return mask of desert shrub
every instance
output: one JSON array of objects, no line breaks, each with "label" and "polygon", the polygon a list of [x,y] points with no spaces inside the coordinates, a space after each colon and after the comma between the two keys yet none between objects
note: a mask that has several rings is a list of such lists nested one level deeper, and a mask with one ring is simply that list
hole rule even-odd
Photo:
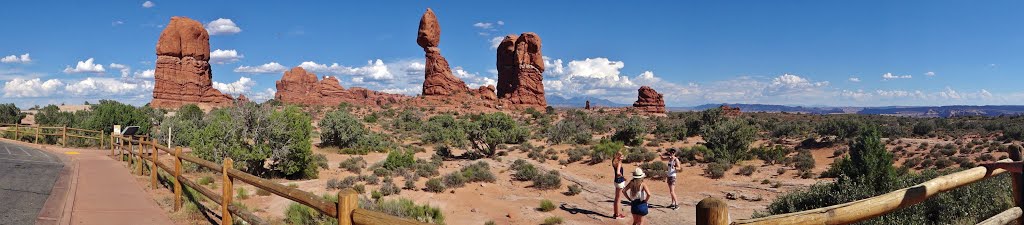
[{"label": "desert shrub", "polygon": [[208,185],[214,182],[212,177],[208,176],[204,176],[200,178],[199,178],[197,182],[201,185]]},{"label": "desert shrub", "polygon": [[815,161],[812,155],[809,150],[804,149],[800,151],[797,155],[794,156],[793,161],[793,166],[798,170],[802,172],[809,171],[815,167]]},{"label": "desert shrub", "polygon": [[548,143],[556,144],[563,143],[585,144],[590,142],[592,138],[592,132],[590,127],[586,120],[587,118],[586,114],[581,114],[572,112],[568,112],[566,118],[556,123],[545,131],[545,135]]},{"label": "desert shrub", "polygon": [[248,199],[249,197],[249,193],[247,190],[247,189],[239,187],[239,188],[236,189],[236,195],[238,199],[243,200]]},{"label": "desert shrub", "polygon": [[358,176],[358,180],[370,185],[375,185],[379,183],[380,181],[380,177],[389,177],[390,175],[390,174],[386,176],[372,175],[362,175]]},{"label": "desert shrub", "polygon": [[413,190],[416,188],[415,184],[415,180],[413,179],[406,179],[404,182],[404,188],[406,189]]},{"label": "desert shrub", "polygon": [[421,128],[422,134],[422,139],[424,143],[441,144],[448,146],[463,146],[467,143],[468,137],[466,130],[468,121],[460,120],[449,114],[440,115],[431,117]]},{"label": "desert shrub", "polygon": [[397,118],[394,119],[392,123],[392,127],[398,130],[405,131],[413,131],[421,128],[423,113],[419,111],[411,109],[405,109],[398,114]]},{"label": "desert shrub", "polygon": [[725,174],[727,170],[728,170],[732,167],[732,163],[720,162],[714,162],[716,163],[711,163],[707,165],[706,169],[704,171],[705,175],[713,179],[717,179],[723,177],[724,177]]},{"label": "desert shrub", "polygon": [[578,184],[574,184],[569,186],[568,187],[568,191],[567,189],[566,195],[570,196],[574,196],[577,195],[582,192],[582,187]]},{"label": "desert shrub", "polygon": [[480,153],[487,156],[493,156],[496,152],[498,144],[519,144],[524,142],[529,135],[529,130],[521,125],[511,117],[501,112],[481,115],[479,119],[469,124],[468,129],[469,139],[473,142],[472,146]]},{"label": "desert shrub", "polygon": [[427,178],[439,175],[438,167],[440,166],[440,163],[427,162],[417,162],[414,168],[415,170],[415,174],[419,177]]},{"label": "desert shrub", "polygon": [[349,148],[354,146],[358,140],[360,138],[368,132],[362,123],[354,116],[343,110],[336,110],[326,114],[323,119],[319,122],[320,136],[323,145],[328,146],[335,146],[341,148]]},{"label": "desert shrub", "polygon": [[533,180],[533,187],[537,189],[545,190],[556,189],[561,187],[561,178],[559,172],[554,170],[551,170],[546,173],[536,176]]},{"label": "desert shrub", "polygon": [[888,185],[896,177],[896,170],[892,165],[893,159],[893,155],[886,150],[884,145],[881,141],[878,132],[874,129],[867,129],[855,140],[849,146],[850,151],[849,155],[834,163],[832,167],[821,176],[826,177],[837,177],[841,180],[847,179],[867,185],[876,185],[877,190],[888,189]]},{"label": "desert shrub", "polygon": [[439,208],[428,205],[419,205],[411,200],[404,198],[399,198],[397,199],[385,200],[381,201],[364,203],[360,202],[359,206],[364,209],[375,211],[398,217],[411,219],[426,223],[430,223],[440,225],[445,225],[444,218],[442,211]]},{"label": "desert shrub", "polygon": [[440,178],[431,178],[426,182],[425,187],[427,191],[436,193],[440,193],[444,191],[447,188]]},{"label": "desert shrub", "polygon": [[452,188],[464,187],[467,180],[462,174],[463,173],[454,172],[446,175],[442,177],[444,184],[444,186]]},{"label": "desert shrub", "polygon": [[567,153],[568,157],[567,162],[570,163],[577,162],[582,160],[584,156],[588,153],[588,150],[584,148],[574,148],[567,150]]},{"label": "desert shrub", "polygon": [[469,165],[462,168],[459,171],[468,183],[477,182],[487,182],[492,183],[497,180],[495,176],[490,170],[489,164],[483,161],[481,161],[474,164]]},{"label": "desert shrub", "polygon": [[[296,203],[290,203],[285,212],[285,221],[289,224],[319,225],[337,224],[337,219],[324,214],[319,213],[319,211],[302,204]],[[337,202],[336,197],[332,198],[328,196],[321,196],[329,202]]]},{"label": "desert shrub", "polygon": [[770,165],[783,162],[785,158],[792,150],[781,145],[775,145],[771,147],[763,147],[752,149],[752,153],[767,164]]},{"label": "desert shrub", "polygon": [[545,199],[541,201],[539,206],[537,209],[538,211],[547,212],[553,211],[556,207],[552,201]]},{"label": "desert shrub", "polygon": [[401,168],[410,168],[416,163],[414,155],[414,152],[405,150],[392,150],[387,157],[383,163],[383,167],[389,170],[393,170]]},{"label": "desert shrub", "polygon": [[387,196],[399,194],[402,190],[390,179],[385,179],[380,188],[379,187],[379,192],[380,192],[382,196]]},{"label": "desert shrub", "polygon": [[649,130],[643,118],[636,116],[635,116],[624,119],[616,128],[616,130],[611,139],[615,141],[621,142],[626,145],[633,146],[639,146],[644,140],[644,136],[648,134]]},{"label": "desert shrub", "polygon": [[339,163],[339,168],[343,169],[350,172],[358,174],[359,173],[367,166],[367,162],[362,158],[364,157],[351,157]]},{"label": "desert shrub", "polygon": [[552,217],[548,217],[540,224],[545,225],[554,225],[563,224],[564,222],[564,221],[561,217],[555,216],[550,216]]},{"label": "desert shrub", "polygon": [[917,167],[924,160],[918,157],[914,157],[906,160],[902,164],[904,168],[908,168],[908,169]]},{"label": "desert shrub", "polygon": [[667,177],[667,171],[669,168],[665,162],[661,161],[653,161],[651,162],[647,162],[640,165],[640,166],[644,171],[649,178],[654,179],[662,179]]},{"label": "desert shrub", "polygon": [[834,117],[816,124],[815,130],[819,135],[828,136],[834,136],[840,139],[849,139],[855,137],[862,132],[862,128],[866,126],[863,122],[855,119],[842,117]]},{"label": "desert shrub", "polygon": [[219,163],[225,158],[231,157],[235,162],[234,167],[252,174],[265,177],[277,174],[290,178],[316,178],[319,168],[311,149],[310,137],[312,128],[309,116],[296,107],[290,106],[277,111],[269,106],[259,106],[247,102],[233,107],[217,109],[208,114],[204,121],[206,125],[195,134],[190,144],[195,155],[206,160]]},{"label": "desert shrub", "polygon": [[810,179],[815,177],[815,174],[813,172],[809,171],[801,171],[800,174],[800,178],[805,179]]},{"label": "desert shrub", "polygon": [[943,169],[948,167],[954,164],[954,162],[947,157],[944,157],[937,159],[934,164],[935,168],[938,169]]},{"label": "desert shrub", "polygon": [[515,171],[512,175],[513,179],[520,181],[527,181],[532,180],[540,174],[540,171],[533,165],[521,159],[517,159],[510,168]]},{"label": "desert shrub", "polygon": [[687,136],[688,132],[686,122],[680,119],[667,118],[663,119],[659,119],[655,121],[655,128],[651,133],[660,136],[669,140],[684,140]]},{"label": "desert shrub", "polygon": [[6,103],[4,104],[0,104],[0,123],[15,124],[20,124],[22,119],[27,116],[13,103]]},{"label": "desert shrub", "polygon": [[746,165],[748,166],[741,167],[739,171],[739,174],[745,176],[750,176],[756,171],[756,167],[751,165]]},{"label": "desert shrub", "polygon": [[656,159],[658,156],[658,154],[641,147],[632,148],[624,155],[623,160],[624,163],[647,162]]},{"label": "desert shrub", "polygon": [[604,160],[609,159],[616,153],[621,151],[624,147],[624,143],[616,141],[612,141],[608,139],[602,139],[598,144],[594,146],[590,156],[590,163],[594,164],[603,162]]},{"label": "desert shrub", "polygon": [[718,123],[713,126],[704,128],[701,136],[705,138],[706,146],[711,150],[709,155],[705,155],[706,160],[713,161],[721,161],[733,164],[741,160],[749,158],[749,145],[755,137],[756,129],[742,120],[733,119]]},{"label": "desert shrub", "polygon": [[927,135],[931,133],[935,130],[936,126],[935,122],[931,120],[925,120],[927,121],[922,121],[915,124],[913,128],[913,132],[914,134],[919,136],[923,136]]}]

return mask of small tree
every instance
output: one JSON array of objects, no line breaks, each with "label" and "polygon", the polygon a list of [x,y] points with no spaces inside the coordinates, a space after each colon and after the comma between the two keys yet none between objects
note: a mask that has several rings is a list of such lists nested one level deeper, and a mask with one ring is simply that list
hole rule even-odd
[{"label": "small tree", "polygon": [[346,111],[342,110],[336,110],[326,114],[319,124],[321,131],[321,140],[323,145],[328,146],[335,146],[341,148],[348,148],[354,146],[361,137],[367,133],[366,129],[360,121]]},{"label": "small tree", "polygon": [[11,123],[20,124],[22,119],[26,116],[15,104],[11,103],[5,104],[0,104],[0,123]]},{"label": "small tree", "polygon": [[878,190],[886,190],[891,182],[895,177],[897,173],[893,164],[893,155],[887,151],[879,136],[877,129],[871,128],[863,132],[849,147],[849,155],[838,161],[826,172],[827,176],[840,178],[874,187]]},{"label": "small tree", "polygon": [[754,140],[756,133],[756,129],[745,121],[733,119],[734,120],[727,120],[705,128],[702,132],[702,137],[706,140],[706,145],[711,151],[710,157],[705,156],[706,161],[723,161],[732,164],[749,157],[749,145]]},{"label": "small tree", "polygon": [[634,116],[626,119],[617,127],[616,131],[612,137],[612,140],[620,141],[627,145],[632,146],[639,146],[644,141],[644,137],[649,133],[649,130],[642,118]]},{"label": "small tree", "polygon": [[482,115],[478,121],[474,121],[469,127],[469,137],[472,142],[473,147],[482,154],[488,156],[492,156],[496,153],[496,149],[499,144],[517,144],[525,142],[529,132],[527,129],[521,126],[511,117],[501,112]]}]

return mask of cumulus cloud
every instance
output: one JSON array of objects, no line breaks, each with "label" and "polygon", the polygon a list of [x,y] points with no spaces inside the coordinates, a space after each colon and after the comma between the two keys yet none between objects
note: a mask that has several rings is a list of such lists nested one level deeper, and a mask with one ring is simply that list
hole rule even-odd
[{"label": "cumulus cloud", "polygon": [[58,79],[51,79],[44,81],[39,78],[29,79],[16,78],[4,83],[3,89],[3,97],[8,98],[35,97],[43,97],[52,95],[57,90],[65,84]]},{"label": "cumulus cloud", "polygon": [[[305,61],[298,66],[315,73],[337,75],[350,75],[362,79],[359,81],[372,80],[377,81],[392,80],[396,78],[389,67],[380,58],[375,60],[369,60],[366,65],[359,67],[349,67],[334,63],[330,65],[321,64],[311,61]],[[416,64],[412,66],[422,69],[423,67],[417,66],[423,64]]]},{"label": "cumulus cloud", "polygon": [[924,74],[924,75],[929,76],[934,76],[937,74],[934,72],[930,71],[925,73]]},{"label": "cumulus cloud", "polygon": [[220,18],[210,22],[206,24],[206,28],[209,34],[212,35],[233,34],[238,33],[242,31],[231,19]]},{"label": "cumulus cloud", "polygon": [[849,81],[854,82],[859,82],[861,81],[860,78],[856,77],[852,77],[848,78]]},{"label": "cumulus cloud", "polygon": [[474,27],[482,29],[492,29],[494,24],[489,22],[478,22],[472,25],[474,26]]},{"label": "cumulus cloud", "polygon": [[240,66],[232,71],[236,72],[256,74],[260,73],[264,74],[269,73],[282,73],[288,69],[286,67],[276,62],[271,62],[262,65],[256,66]]},{"label": "cumulus cloud", "polygon": [[232,50],[225,50],[217,49],[212,51],[210,57],[210,63],[219,64],[227,64],[237,62],[245,56],[239,54],[236,50],[230,49]]},{"label": "cumulus cloud", "polygon": [[275,98],[276,90],[271,88],[267,88],[267,89],[255,93],[248,97],[253,101],[256,102],[263,102],[267,100]]},{"label": "cumulus cloud", "polygon": [[146,70],[142,71],[138,71],[134,73],[135,77],[138,78],[146,79],[147,78],[154,78],[155,76],[155,70]]},{"label": "cumulus cloud", "polygon": [[479,73],[471,72],[465,70],[461,67],[455,67],[452,72],[455,76],[459,78],[466,83],[469,88],[476,88],[481,86],[494,85],[496,86],[496,80],[490,77],[479,76]]},{"label": "cumulus cloud", "polygon": [[146,8],[150,8],[155,7],[155,3],[154,3],[151,1],[145,1],[142,5],[142,7]]},{"label": "cumulus cloud", "polygon": [[5,63],[27,63],[31,62],[31,59],[29,53],[26,53],[19,56],[17,55],[11,55],[0,58],[0,62]]},{"label": "cumulus cloud", "polygon": [[99,64],[95,64],[93,58],[89,58],[85,61],[78,61],[76,67],[74,68],[67,66],[63,72],[66,73],[103,73],[106,71],[103,66],[104,65]]},{"label": "cumulus cloud", "polygon": [[882,75],[882,78],[886,80],[895,79],[908,79],[913,77],[910,75],[895,75],[891,73],[886,73]]},{"label": "cumulus cloud", "polygon": [[116,69],[120,71],[122,77],[128,77],[130,74],[130,67],[122,64],[112,63],[110,65],[109,63],[109,68],[114,69]]},{"label": "cumulus cloud", "polygon": [[497,49],[501,42],[504,38],[503,36],[496,36],[498,37],[494,37],[489,40],[491,50],[492,49]]},{"label": "cumulus cloud", "polygon": [[247,77],[240,77],[239,80],[231,83],[222,83],[214,81],[212,84],[214,88],[215,88],[226,94],[236,95],[241,94],[247,93],[257,84],[253,80]]},{"label": "cumulus cloud", "polygon": [[97,77],[90,77],[73,83],[66,84],[64,91],[68,94],[75,96],[143,96],[151,94],[154,86],[153,81],[128,78],[123,78],[119,79],[115,78]]}]

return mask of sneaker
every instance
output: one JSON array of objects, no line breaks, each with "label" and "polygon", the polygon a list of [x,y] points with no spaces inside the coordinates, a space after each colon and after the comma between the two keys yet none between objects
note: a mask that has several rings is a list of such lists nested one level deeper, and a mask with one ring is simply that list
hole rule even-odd
[{"label": "sneaker", "polygon": [[621,214],[617,215],[619,216],[615,216],[615,218],[616,220],[621,219],[625,219],[626,217],[625,215]]},{"label": "sneaker", "polygon": [[671,204],[673,205],[669,205],[669,208],[673,210],[677,210],[678,209],[678,205],[676,204]]}]

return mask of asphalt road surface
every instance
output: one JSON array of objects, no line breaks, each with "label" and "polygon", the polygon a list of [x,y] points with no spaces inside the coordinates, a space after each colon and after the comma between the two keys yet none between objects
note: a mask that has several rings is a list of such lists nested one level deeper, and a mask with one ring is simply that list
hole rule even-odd
[{"label": "asphalt road surface", "polygon": [[0,142],[0,224],[20,225],[25,224],[35,224],[37,215],[46,201],[57,178],[64,165],[57,157],[44,151],[29,147]]}]

